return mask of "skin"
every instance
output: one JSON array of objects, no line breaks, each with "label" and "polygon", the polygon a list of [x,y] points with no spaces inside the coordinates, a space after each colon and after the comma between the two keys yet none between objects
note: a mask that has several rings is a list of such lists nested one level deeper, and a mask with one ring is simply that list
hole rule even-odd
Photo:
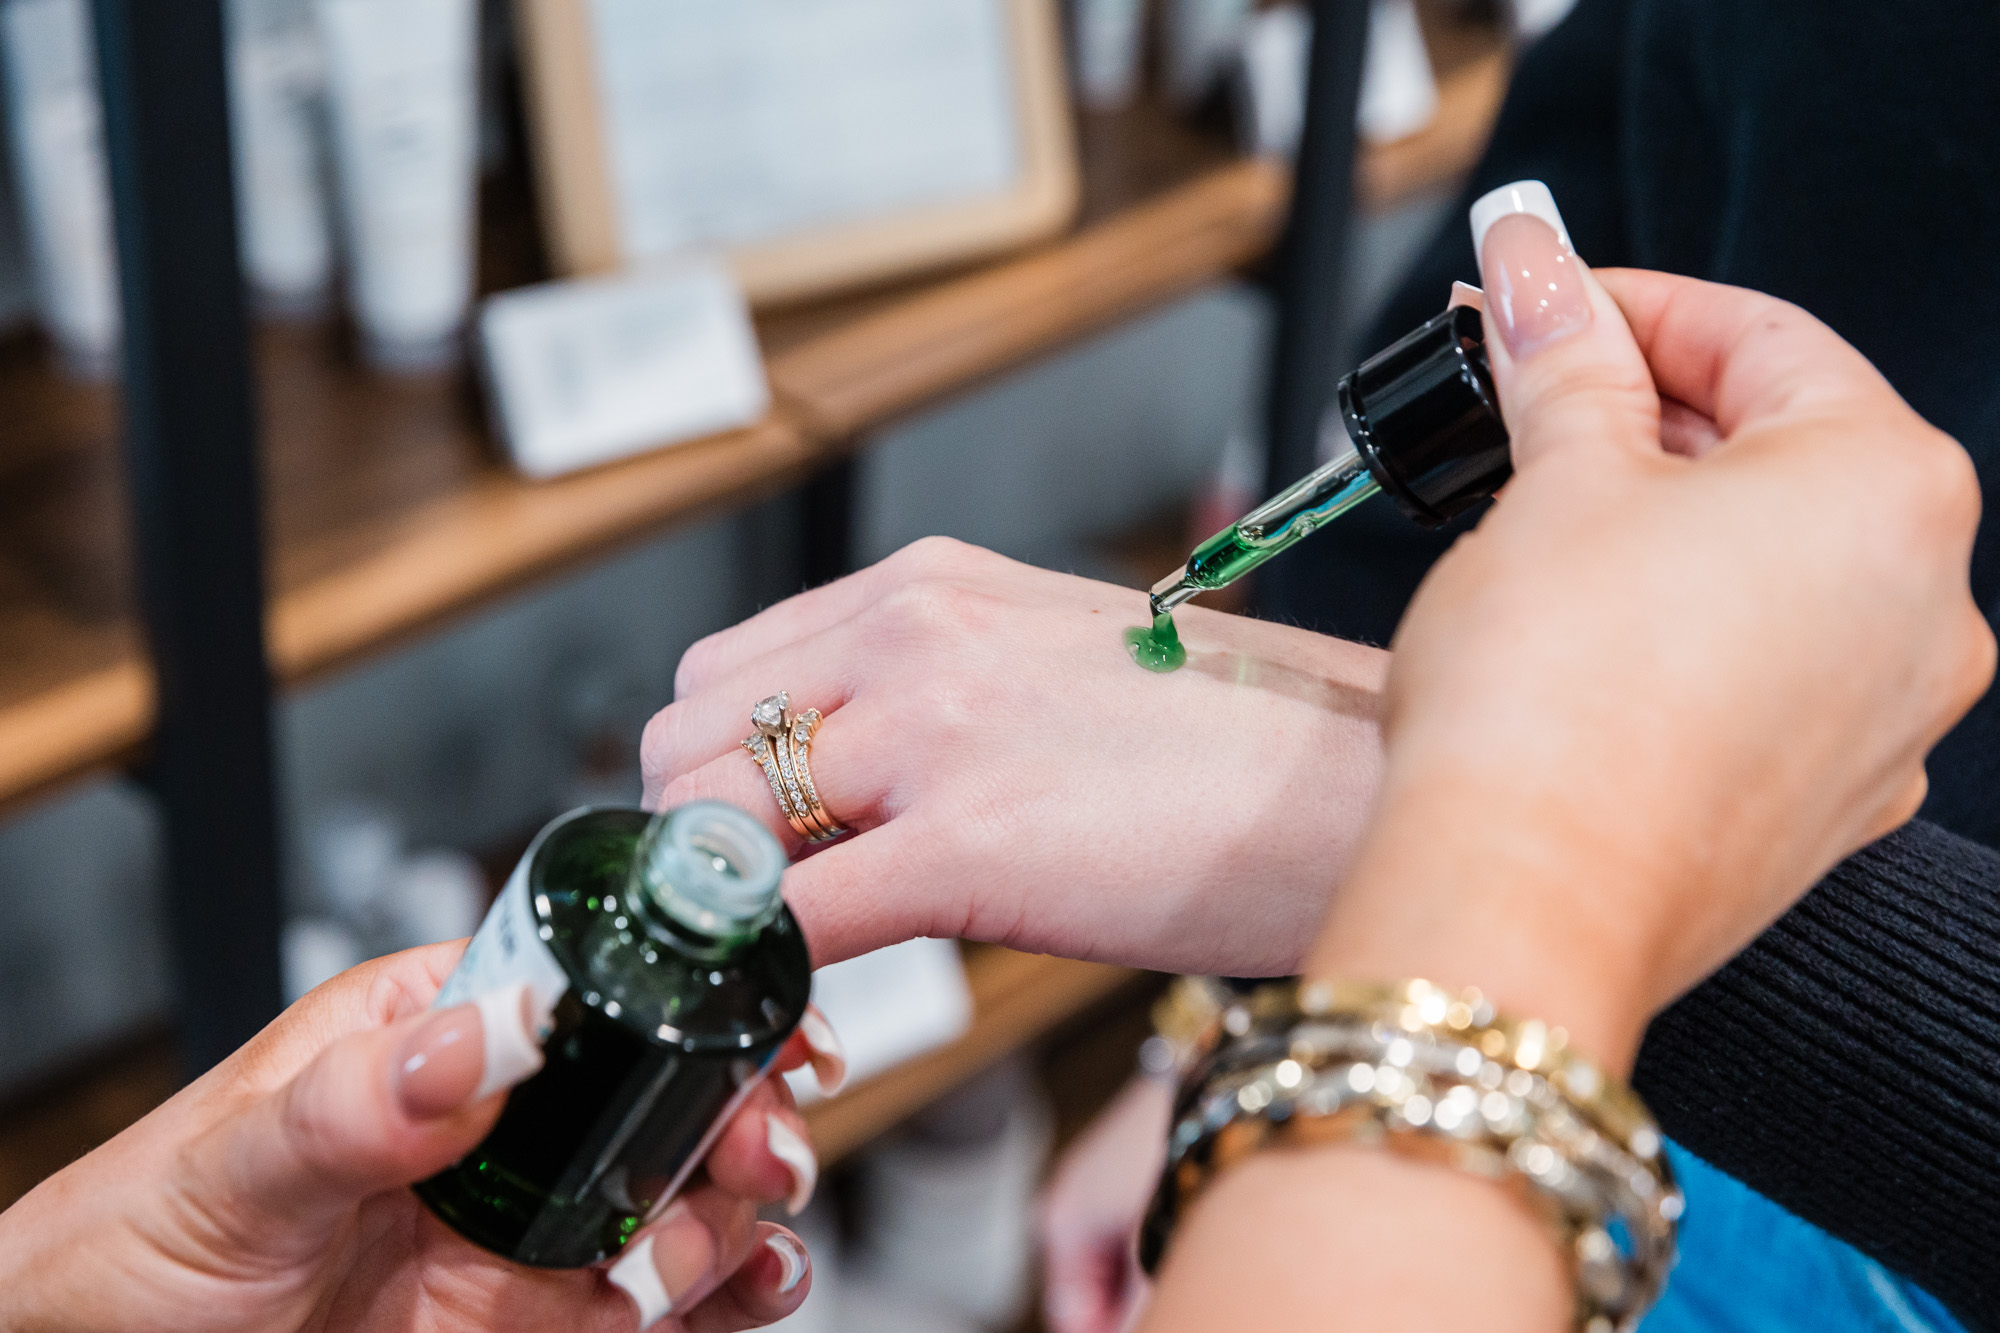
[{"label": "skin", "polygon": [[[290,1329],[451,1332],[567,1329],[630,1333],[639,1326],[635,1305],[598,1270],[542,1271],[509,1263],[457,1237],[403,1188],[459,1158],[482,1137],[500,1111],[502,1096],[471,1103],[484,1058],[451,1051],[448,1077],[428,1081],[429,1116],[410,1116],[396,1094],[405,1039],[436,1016],[427,1007],[463,948],[455,943],[400,953],[353,969],[304,997],[244,1048],[121,1135],[56,1175],[0,1215],[0,1325],[11,1330],[256,1333]],[[782,1263],[763,1241],[784,1229],[756,1221],[756,1208],[786,1198],[792,1178],[766,1147],[766,1115],[804,1131],[782,1080],[770,1079],[752,1096],[711,1151],[702,1181],[646,1232],[685,1314],[653,1326],[669,1333],[727,1333],[780,1319],[805,1298],[810,1278],[781,1295]],[[796,1040],[778,1064],[795,1068],[808,1054]]]},{"label": "skin", "polygon": [[[1450,553],[1421,590],[1398,634],[1383,718],[1387,760],[1376,815],[1306,964],[1311,976],[1422,977],[1482,987],[1503,1009],[1565,1025],[1576,1048],[1625,1076],[1647,1020],[1751,939],[1838,859],[1909,817],[1923,794],[1922,756],[1992,679],[1994,643],[1965,589],[1978,494],[1962,452],[1910,412],[1862,359],[1804,312],[1761,296],[1652,274],[1582,274],[1590,318],[1518,360],[1503,343],[1494,364],[1518,447],[1516,480],[1487,523]],[[1202,1202],[1174,1246],[1141,1326],[1150,1332],[1211,1327],[1223,1313],[1261,1327],[1423,1325],[1555,1329],[1568,1322],[1568,1289],[1555,1249],[1523,1206],[1486,1181],[1348,1148],[1272,1155],[1231,1174]],[[1661,399],[1679,403],[1663,436]]]},{"label": "skin", "polygon": [[832,812],[860,835],[810,854],[787,874],[787,899],[803,922],[819,965],[916,935],[996,941],[1024,949],[1191,971],[1228,956],[1242,973],[1276,973],[1295,968],[1362,824],[1380,764],[1377,719],[1385,652],[1196,607],[1179,612],[1189,665],[1167,677],[1136,669],[1121,642],[1123,628],[1148,621],[1144,594],[1028,567],[956,542],[931,538],[857,575],[787,601],[689,650],[678,671],[675,704],[651,720],[642,749],[652,806],[717,797],[759,814],[795,854],[807,850],[779,815],[758,767],[739,749],[751,702],[785,688],[799,710],[816,706],[828,715],[811,748],[812,773]]},{"label": "skin", "polygon": [[[1922,794],[1922,756],[1991,679],[1995,646],[1965,587],[1979,495],[1968,462],[1824,327],[1783,302],[1664,276],[1578,270],[1591,318],[1517,362],[1501,343],[1494,366],[1518,446],[1516,480],[1488,520],[1442,562],[1411,607],[1385,680],[1381,656],[1281,627],[1190,615],[1190,669],[1156,678],[1127,663],[1116,633],[1139,598],[937,544],[763,615],[695,651],[646,743],[651,800],[723,796],[778,821],[754,767],[734,749],[749,703],[781,686],[830,715],[813,752],[819,788],[858,833],[795,870],[789,895],[822,961],[915,934],[962,934],[1082,956],[1245,973],[1303,962],[1312,974],[1480,984],[1504,1009],[1566,1026],[1576,1047],[1622,1075],[1647,1018],[1739,948],[1840,857],[1908,817]],[[632,1308],[596,1274],[529,1274],[457,1242],[401,1191],[475,1143],[497,1109],[492,1101],[412,1122],[390,1104],[390,1060],[453,957],[433,950],[362,969],[297,1007],[221,1069],[0,1218],[0,1323],[19,1328],[631,1328]],[[1359,1149],[1276,1153],[1231,1172],[1191,1211],[1142,1328],[1445,1325],[1554,1330],[1569,1318],[1559,1257],[1523,1206],[1489,1183]],[[742,1117],[724,1137],[692,1206],[723,1282],[681,1322],[691,1332],[746,1327],[785,1313],[748,1224],[748,1208],[789,1188]]]}]

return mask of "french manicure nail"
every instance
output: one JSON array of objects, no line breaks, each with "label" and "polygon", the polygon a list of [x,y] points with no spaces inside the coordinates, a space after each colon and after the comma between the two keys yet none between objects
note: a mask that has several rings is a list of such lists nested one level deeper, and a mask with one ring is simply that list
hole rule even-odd
[{"label": "french manicure nail", "polygon": [[473,1001],[481,1017],[484,1034],[484,1069],[473,1100],[481,1100],[524,1080],[542,1067],[544,1057],[539,1040],[546,1025],[546,1016],[538,1011],[532,991],[525,982],[485,992]]},{"label": "french manicure nail", "polygon": [[817,1182],[818,1166],[815,1153],[809,1143],[776,1115],[767,1114],[767,1141],[770,1152],[791,1172],[793,1186],[786,1202],[788,1215],[796,1216],[803,1210],[812,1197]]},{"label": "french manicure nail", "polygon": [[443,1116],[474,1100],[483,1067],[480,1012],[475,1005],[464,1004],[431,1013],[405,1038],[396,1052],[393,1078],[396,1096],[405,1113],[413,1119],[428,1120]]},{"label": "french manicure nail", "polygon": [[788,1294],[795,1289],[806,1273],[808,1265],[806,1253],[801,1245],[788,1233],[775,1232],[767,1237],[765,1244],[777,1257],[782,1266],[781,1277],[775,1292],[780,1295]]},{"label": "french manicure nail", "polygon": [[1550,190],[1539,181],[1519,181],[1488,193],[1473,205],[1469,218],[1487,297],[1486,308],[1510,354],[1519,360],[1590,325],[1590,303],[1582,279],[1582,269]]},{"label": "french manicure nail", "polygon": [[816,1006],[809,1005],[800,1023],[800,1031],[807,1043],[815,1079],[823,1095],[835,1095],[845,1083],[847,1066],[843,1045],[835,1031]]},{"label": "french manicure nail", "polygon": [[684,1203],[674,1203],[650,1231],[632,1244],[607,1273],[608,1279],[626,1293],[638,1308],[640,1330],[651,1327],[680,1307],[693,1303],[704,1295],[715,1256],[715,1244],[706,1227]]},{"label": "french manicure nail", "polygon": [[673,1305],[653,1258],[655,1238],[648,1234],[630,1246],[608,1272],[608,1278],[634,1301],[638,1309],[640,1330],[645,1330],[672,1313]]}]

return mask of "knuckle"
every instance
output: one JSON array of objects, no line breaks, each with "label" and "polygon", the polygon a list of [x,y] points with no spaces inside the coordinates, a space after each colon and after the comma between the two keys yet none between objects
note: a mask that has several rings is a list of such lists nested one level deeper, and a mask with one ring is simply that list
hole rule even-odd
[{"label": "knuckle", "polygon": [[975,549],[963,542],[946,536],[933,535],[921,538],[909,544],[890,557],[891,563],[918,573],[949,573],[968,565],[970,553]]},{"label": "knuckle", "polygon": [[928,577],[900,583],[876,604],[873,615],[879,633],[905,647],[953,641],[971,629],[973,596],[968,589],[944,579]]},{"label": "knuckle", "polygon": [[729,631],[723,631],[701,638],[684,652],[676,668],[673,685],[675,700],[684,699],[698,690],[711,673],[711,663],[719,654],[722,640]]},{"label": "knuckle", "polygon": [[641,766],[644,774],[649,779],[662,775],[668,763],[672,741],[674,705],[652,714],[642,732],[640,747]]}]

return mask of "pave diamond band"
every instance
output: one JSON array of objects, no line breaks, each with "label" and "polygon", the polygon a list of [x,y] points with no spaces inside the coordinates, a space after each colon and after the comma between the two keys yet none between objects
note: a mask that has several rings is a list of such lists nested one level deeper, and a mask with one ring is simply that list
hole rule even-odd
[{"label": "pave diamond band", "polygon": [[809,747],[823,716],[816,708],[795,714],[787,691],[762,699],[753,707],[751,717],[755,732],[740,743],[763,770],[781,813],[799,836],[811,842],[826,842],[847,831],[829,814],[820,799],[810,770]]}]

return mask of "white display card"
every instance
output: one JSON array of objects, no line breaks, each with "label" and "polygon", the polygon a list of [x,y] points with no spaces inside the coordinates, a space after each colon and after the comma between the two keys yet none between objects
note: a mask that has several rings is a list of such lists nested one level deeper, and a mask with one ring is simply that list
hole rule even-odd
[{"label": "white display card", "polygon": [[[840,1038],[846,1053],[849,1083],[859,1082],[963,1036],[972,1021],[972,1002],[958,944],[953,940],[917,938],[821,968],[814,974],[813,999]],[[808,1067],[788,1073],[787,1080],[801,1103],[816,1100],[820,1095]]]},{"label": "white display card", "polygon": [[770,397],[759,349],[742,291],[726,266],[710,257],[693,257],[615,277],[561,281],[508,291],[488,300],[480,313],[479,342],[488,388],[505,446],[521,473],[545,478],[752,423],[768,412]]}]

